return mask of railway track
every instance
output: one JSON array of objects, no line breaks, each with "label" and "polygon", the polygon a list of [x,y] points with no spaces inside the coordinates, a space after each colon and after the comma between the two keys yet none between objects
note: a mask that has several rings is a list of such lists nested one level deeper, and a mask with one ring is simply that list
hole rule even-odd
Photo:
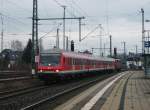
[{"label": "railway track", "polygon": [[16,92],[13,94],[6,95],[0,98],[0,106],[1,110],[18,110],[22,109],[23,110],[30,109],[30,107],[34,109],[34,107],[36,107],[48,101],[53,101],[51,100],[61,96],[62,95],[67,94],[67,93],[84,87],[89,86],[101,80],[103,80],[113,75],[114,74],[106,74],[108,75],[101,76],[98,78],[86,78],[88,79],[83,78],[82,80],[74,81],[70,81],[62,82],[58,84],[52,84],[49,86],[27,90],[28,91],[20,91]]},{"label": "railway track", "polygon": [[12,78],[8,78],[0,79],[0,83],[13,81],[23,80],[30,79],[33,77],[31,76],[23,76],[25,77],[20,77]]},{"label": "railway track", "polygon": [[29,72],[23,71],[0,71],[0,83],[3,83],[13,81],[24,80],[33,78],[32,77],[32,76]]},{"label": "railway track", "polygon": [[125,98],[126,94],[127,86],[129,79],[135,74],[131,73],[127,78],[124,85],[121,97],[119,108],[119,110],[124,110],[125,102]]},{"label": "railway track", "polygon": [[47,88],[49,86],[46,86],[42,85],[44,86],[40,85],[42,86],[32,87],[26,88],[15,90],[10,91],[0,92],[0,100],[7,100],[5,99],[17,96],[24,94],[26,94],[30,92],[33,92],[38,90]]},{"label": "railway track", "polygon": [[29,72],[25,71],[0,71],[0,81],[2,79],[15,78],[20,77],[24,77],[31,76],[31,74]]},{"label": "railway track", "polygon": [[86,86],[91,85],[89,84],[94,83],[100,80],[98,79],[94,81],[93,81],[83,84],[80,85],[69,89],[63,91],[52,96],[39,101],[35,103],[30,105],[20,109],[23,110],[35,110],[41,106],[42,105],[48,102],[50,103],[57,98],[70,93],[71,92]]},{"label": "railway track", "polygon": [[51,103],[56,99],[67,94],[69,94],[74,91],[78,91],[77,90],[85,88],[90,86],[98,82],[111,76],[113,75],[107,75],[109,76],[104,76],[91,81],[86,82],[70,88],[60,92],[49,97],[43,99],[28,106],[21,108],[21,110],[31,110],[44,109],[40,107],[42,107],[42,106],[48,103]]},{"label": "railway track", "polygon": [[40,79],[38,79],[34,77],[34,78],[30,76],[26,76],[24,77],[10,78],[4,79],[0,79],[0,100],[2,99],[18,93],[29,90],[29,89],[36,88],[40,86],[44,85],[44,82],[39,80]]}]

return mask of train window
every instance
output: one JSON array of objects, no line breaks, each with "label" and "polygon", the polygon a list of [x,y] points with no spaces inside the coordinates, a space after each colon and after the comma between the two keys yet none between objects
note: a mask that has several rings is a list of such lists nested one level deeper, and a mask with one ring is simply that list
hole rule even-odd
[{"label": "train window", "polygon": [[82,65],[82,59],[79,59],[79,65]]},{"label": "train window", "polygon": [[79,59],[75,60],[77,61],[76,65],[80,64],[79,63]]},{"label": "train window", "polygon": [[68,57],[67,60],[67,65],[69,65],[69,61],[70,62]]},{"label": "train window", "polygon": [[63,59],[63,63],[65,64],[65,56]]},{"label": "train window", "polygon": [[74,59],[74,65],[76,65],[76,59]]},{"label": "train window", "polygon": [[74,58],[74,60],[74,66],[76,63]]},{"label": "train window", "polygon": [[69,58],[66,57],[66,65],[69,65]]},{"label": "train window", "polygon": [[70,58],[70,65],[72,65],[72,58]]},{"label": "train window", "polygon": [[65,61],[65,65],[68,65],[68,58],[66,56]]},{"label": "train window", "polygon": [[72,59],[73,63],[73,65],[75,65],[75,61],[76,60]]},{"label": "train window", "polygon": [[72,58],[70,58],[70,65],[72,65]]},{"label": "train window", "polygon": [[80,65],[80,62],[78,58],[77,61],[77,65]]},{"label": "train window", "polygon": [[80,65],[83,65],[84,59],[81,59],[80,61]]},{"label": "train window", "polygon": [[87,60],[87,65],[91,65],[89,63],[89,60]]},{"label": "train window", "polygon": [[60,60],[60,54],[49,54],[45,55],[41,55],[40,57],[40,61],[41,65],[48,66],[55,66],[59,64]]},{"label": "train window", "polygon": [[78,59],[78,65],[81,65],[81,59]]},{"label": "train window", "polygon": [[71,65],[71,58],[68,58],[68,65]]},{"label": "train window", "polygon": [[69,58],[66,58],[67,61],[66,64],[69,65]]},{"label": "train window", "polygon": [[74,59],[74,65],[76,65],[76,59]]}]

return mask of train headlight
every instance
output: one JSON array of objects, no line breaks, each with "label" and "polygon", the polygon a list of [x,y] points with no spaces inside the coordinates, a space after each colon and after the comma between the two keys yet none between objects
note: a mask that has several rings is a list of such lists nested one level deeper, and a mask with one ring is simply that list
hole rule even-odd
[{"label": "train headlight", "polygon": [[56,70],[56,72],[59,72],[59,70]]},{"label": "train headlight", "polygon": [[39,71],[42,72],[42,70]]}]

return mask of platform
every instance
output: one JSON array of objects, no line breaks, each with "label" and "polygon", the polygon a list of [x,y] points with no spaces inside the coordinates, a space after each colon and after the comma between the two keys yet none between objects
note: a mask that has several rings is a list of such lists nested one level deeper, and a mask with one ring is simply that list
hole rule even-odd
[{"label": "platform", "polygon": [[119,80],[118,82],[113,89],[111,93],[107,99],[105,103],[100,110],[149,110],[150,108],[150,79],[145,78],[144,73],[145,72],[139,71],[132,71],[127,75]]},{"label": "platform", "polygon": [[144,72],[142,71],[128,71],[124,72],[120,75],[105,80],[99,83],[85,91],[81,93],[69,100],[68,100],[61,105],[60,105],[54,109],[57,110],[102,110],[149,110],[150,108],[150,79],[146,78],[145,79]]}]

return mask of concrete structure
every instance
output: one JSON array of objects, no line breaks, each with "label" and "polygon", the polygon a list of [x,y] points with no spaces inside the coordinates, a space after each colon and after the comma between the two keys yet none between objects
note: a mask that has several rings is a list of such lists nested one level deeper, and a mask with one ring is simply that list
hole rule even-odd
[{"label": "concrete structure", "polygon": [[54,110],[149,110],[150,106],[150,84],[150,80],[146,78],[143,71],[127,71],[120,74],[107,79],[91,87],[85,91],[73,97],[62,104],[57,106]]}]

